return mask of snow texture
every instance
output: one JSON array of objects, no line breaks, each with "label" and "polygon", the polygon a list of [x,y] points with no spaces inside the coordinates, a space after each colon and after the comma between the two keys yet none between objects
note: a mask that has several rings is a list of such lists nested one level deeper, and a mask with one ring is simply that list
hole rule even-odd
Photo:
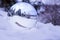
[{"label": "snow texture", "polygon": [[16,27],[16,25],[12,26],[12,25],[9,20],[10,20],[8,16],[7,17],[7,12],[6,12],[1,9],[0,10],[0,40],[60,40],[60,26],[55,26],[50,23],[46,24],[45,24],[38,22],[37,21],[36,27],[34,27],[30,29],[23,28],[21,29],[20,27]]}]

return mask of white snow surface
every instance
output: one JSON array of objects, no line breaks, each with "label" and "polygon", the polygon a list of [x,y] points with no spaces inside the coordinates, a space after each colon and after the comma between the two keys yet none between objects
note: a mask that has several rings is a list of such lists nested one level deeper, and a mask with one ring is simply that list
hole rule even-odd
[{"label": "white snow surface", "polygon": [[[29,19],[24,17],[16,16],[17,15],[14,16],[9,18],[10,20],[9,19],[10,23],[13,23],[13,27],[15,24],[15,27],[17,23],[17,27],[19,23],[24,29],[25,28],[31,28],[36,26],[36,24],[37,20],[33,19]],[[22,25],[23,25],[24,26],[22,26]]]},{"label": "white snow surface", "polygon": [[8,16],[7,17],[7,12],[6,12],[1,9],[0,10],[0,40],[60,40],[60,26],[55,26],[50,23],[46,24],[45,24],[38,22],[37,21],[36,27],[30,29],[22,28],[25,30],[22,30],[18,27],[12,26],[12,25],[9,20],[10,20]]}]

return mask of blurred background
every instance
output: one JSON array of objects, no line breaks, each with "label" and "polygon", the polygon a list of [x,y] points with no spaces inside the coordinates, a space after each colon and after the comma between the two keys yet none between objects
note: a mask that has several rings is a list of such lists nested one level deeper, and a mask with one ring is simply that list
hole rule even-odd
[{"label": "blurred background", "polygon": [[[60,0],[0,0],[0,40],[60,40]],[[16,3],[20,3],[21,4],[21,1],[23,6],[22,7],[24,8],[22,8],[23,9],[22,11],[25,11],[24,13],[23,12],[21,17],[21,10],[17,10],[16,14],[15,11],[17,8],[19,9],[20,8],[21,9],[21,7],[18,6],[22,6]],[[29,17],[31,15],[29,14],[28,16],[24,15],[25,14],[25,12],[27,12],[27,15],[29,10],[29,13],[33,14],[38,16],[33,16],[38,18],[33,18],[33,17],[31,18]],[[24,4],[25,3],[29,4],[29,6],[28,5]],[[30,29],[29,26],[32,26]],[[14,10],[10,10],[10,9],[14,9]],[[24,24],[21,26],[20,24]],[[35,20],[37,19],[37,22]],[[17,5],[18,7],[16,7]],[[27,8],[26,6],[28,6]],[[27,11],[25,11],[26,9]],[[31,12],[30,10],[32,10]],[[28,26],[26,27],[26,25]],[[34,25],[33,27],[32,25]],[[10,13],[10,16],[9,13]],[[23,3],[23,2],[25,2]],[[17,15],[17,14],[19,14]],[[33,19],[35,19],[33,20]],[[29,25],[28,24],[29,23]],[[37,23],[35,24],[35,23]],[[16,4],[16,5],[15,5]],[[13,7],[12,7],[13,6]],[[12,7],[12,8],[11,7]]]}]

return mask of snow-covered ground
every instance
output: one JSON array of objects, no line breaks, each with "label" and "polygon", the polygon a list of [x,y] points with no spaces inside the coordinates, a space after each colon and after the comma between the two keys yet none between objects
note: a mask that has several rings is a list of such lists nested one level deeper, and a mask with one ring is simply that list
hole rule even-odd
[{"label": "snow-covered ground", "polygon": [[16,27],[11,24],[9,20],[10,20],[8,16],[7,18],[7,12],[4,12],[0,7],[0,40],[60,40],[60,26],[55,26],[50,23],[46,24],[45,24],[38,22],[37,21],[36,27],[29,29],[22,28],[25,30],[21,30],[20,27]]}]

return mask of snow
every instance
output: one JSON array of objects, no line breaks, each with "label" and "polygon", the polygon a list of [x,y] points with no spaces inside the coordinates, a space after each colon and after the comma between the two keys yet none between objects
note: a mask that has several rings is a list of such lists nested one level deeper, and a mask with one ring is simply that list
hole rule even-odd
[{"label": "snow", "polygon": [[36,27],[30,29],[22,28],[25,29],[21,31],[21,30],[18,26],[17,29],[14,25],[13,27],[12,25],[9,20],[10,20],[8,16],[7,17],[7,12],[6,12],[1,9],[0,10],[0,15],[3,15],[1,16],[0,17],[0,40],[60,40],[60,26],[55,26],[50,23],[46,24],[45,24],[38,22],[37,21]]},{"label": "snow", "polygon": [[40,0],[45,4],[50,5],[54,5],[55,4],[60,5],[60,0]]},{"label": "snow", "polygon": [[[20,24],[23,25],[24,28],[26,27],[26,28],[30,28],[34,26],[35,26],[37,21],[33,19],[33,20],[32,19],[29,19],[24,17],[20,17],[20,16],[13,16],[13,17],[10,17],[10,21],[11,23],[15,24],[15,25],[18,24],[18,25]],[[23,20],[23,21],[22,20]],[[19,23],[19,24],[18,23]]]}]

